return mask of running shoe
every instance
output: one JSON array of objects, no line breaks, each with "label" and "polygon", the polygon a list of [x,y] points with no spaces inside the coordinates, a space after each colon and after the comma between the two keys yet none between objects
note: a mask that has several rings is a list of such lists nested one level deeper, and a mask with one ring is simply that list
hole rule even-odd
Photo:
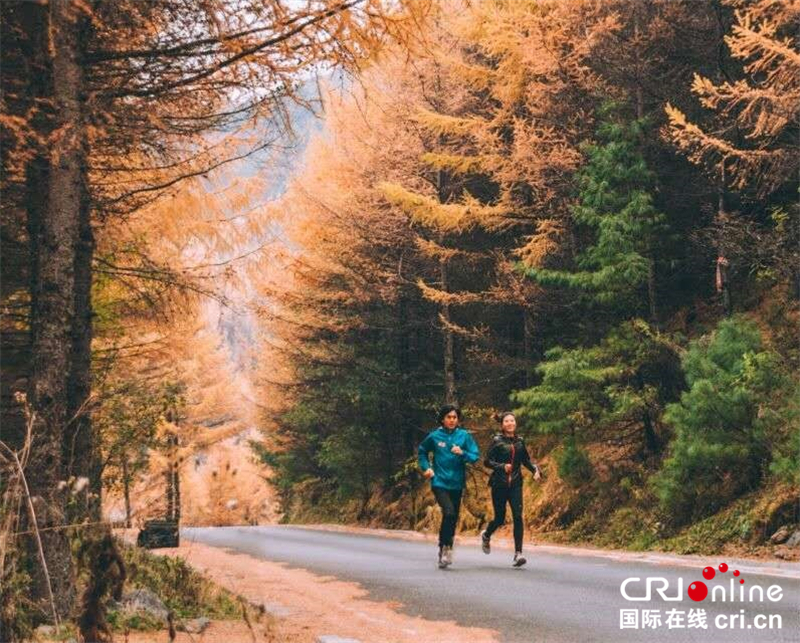
[{"label": "running shoe", "polygon": [[443,547],[440,565],[441,568],[445,568],[452,564],[452,547],[445,546]]},{"label": "running shoe", "polygon": [[526,564],[527,560],[526,559],[521,552],[516,552],[514,556],[513,563],[513,567],[520,567]]},{"label": "running shoe", "polygon": [[482,550],[484,554],[490,554],[491,549],[490,548],[490,538],[487,534],[485,530],[481,532],[481,540]]}]

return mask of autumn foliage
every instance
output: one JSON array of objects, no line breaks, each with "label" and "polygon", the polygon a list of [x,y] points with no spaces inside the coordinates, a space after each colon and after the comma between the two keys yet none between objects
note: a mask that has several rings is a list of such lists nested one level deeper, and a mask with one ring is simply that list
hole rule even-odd
[{"label": "autumn foliage", "polygon": [[[273,490],[285,519],[344,520],[417,528],[429,528],[437,518],[411,459],[442,401],[460,404],[480,444],[489,442],[494,411],[514,407],[534,455],[546,468],[545,487],[527,490],[527,524],[555,537],[602,540],[627,525],[614,544],[667,547],[687,526],[738,506],[776,497],[745,538],[760,546],[769,529],[797,519],[786,499],[797,487],[797,392],[800,211],[797,204],[800,61],[795,34],[800,8],[795,0],[532,0],[152,1],[18,1],[2,4],[2,349],[2,434],[0,440],[0,619],[9,640],[24,639],[30,624],[72,613],[78,591],[70,538],[110,519],[130,526],[169,510],[195,525],[274,520]],[[463,527],[480,528],[487,514],[483,471],[471,469]],[[40,533],[44,554],[17,534]],[[32,595],[22,619],[15,593]],[[25,479],[36,511],[24,510]]]},{"label": "autumn foliage", "polygon": [[[258,282],[266,303],[259,316],[265,360],[260,369],[266,440],[261,456],[274,467],[288,516],[336,518],[335,500],[349,502],[351,518],[381,524],[426,525],[422,512],[398,490],[419,488],[407,458],[433,421],[433,410],[442,400],[459,401],[467,410],[467,425],[487,441],[493,411],[511,404],[557,474],[528,516],[533,525],[603,531],[589,514],[613,516],[615,504],[642,503],[653,521],[675,530],[750,491],[792,479],[785,456],[793,413],[788,376],[799,355],[786,326],[797,316],[798,272],[791,239],[797,240],[796,45],[789,35],[797,14],[791,3],[755,2],[505,2],[442,3],[413,47],[390,48],[351,84],[326,91],[324,129],[309,142],[301,170],[272,210],[284,242],[278,269],[267,270]],[[701,425],[694,357],[706,341],[733,356],[712,379],[737,378],[739,360],[772,359],[781,383],[769,401],[743,411],[742,437],[720,446],[716,431]],[[757,463],[743,486],[726,485],[701,502],[678,493],[695,466],[682,450],[703,448],[716,455],[720,477],[736,476],[738,456]],[[759,323],[759,351],[730,340],[753,331],[748,318]],[[469,522],[480,525],[483,498],[468,502]],[[773,416],[768,432],[751,412]]]}]

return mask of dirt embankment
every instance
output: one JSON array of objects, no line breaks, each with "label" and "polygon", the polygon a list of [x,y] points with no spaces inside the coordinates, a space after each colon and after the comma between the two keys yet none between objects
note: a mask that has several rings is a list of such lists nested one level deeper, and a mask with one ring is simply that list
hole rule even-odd
[{"label": "dirt embankment", "polygon": [[[609,549],[734,556],[795,561],[800,558],[796,547],[787,547],[773,537],[780,529],[792,534],[800,531],[800,514],[797,507],[798,488],[784,483],[770,482],[735,500],[715,514],[689,524],[673,526],[660,509],[652,488],[646,482],[655,465],[637,459],[635,449],[598,444],[589,451],[596,474],[590,482],[577,487],[570,486],[558,476],[556,466],[549,456],[536,459],[546,472],[540,483],[525,474],[523,519],[526,526],[526,540]],[[342,504],[328,486],[312,481],[298,485],[285,504],[286,519],[291,523],[307,524],[334,523],[374,528],[400,529],[431,533],[438,529],[440,513],[426,482],[416,475],[410,475],[389,488],[376,488],[366,502],[354,500]],[[477,535],[494,515],[485,473],[476,467],[469,470],[458,529],[459,533]],[[501,537],[508,534],[508,526],[500,532]]]}]

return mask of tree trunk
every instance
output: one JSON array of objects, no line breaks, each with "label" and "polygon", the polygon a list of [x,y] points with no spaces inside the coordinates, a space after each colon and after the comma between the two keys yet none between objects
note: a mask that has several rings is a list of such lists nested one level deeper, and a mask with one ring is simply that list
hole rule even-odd
[{"label": "tree trunk", "polygon": [[[168,458],[168,468],[166,473],[167,493],[166,519],[179,522],[181,509],[180,496],[180,487],[179,472],[180,464],[178,458],[178,451],[179,443],[177,435],[170,435],[168,438],[169,451]],[[168,416],[170,422],[172,416]]]},{"label": "tree trunk", "polygon": [[[56,528],[65,522],[65,494],[59,488],[59,482],[64,479],[63,456],[64,437],[68,421],[68,390],[75,309],[75,273],[76,245],[85,190],[84,126],[81,107],[82,75],[79,59],[79,11],[76,4],[67,0],[50,0],[50,49],[53,73],[54,133],[50,146],[49,185],[38,187],[48,193],[48,202],[39,223],[37,270],[31,315],[32,346],[30,398],[36,417],[31,467],[32,495],[36,497],[37,521],[42,530],[42,540],[57,612],[67,617],[73,609],[75,598],[75,580],[69,541],[64,530]],[[36,574],[33,580],[34,597],[42,601],[47,593],[43,574]]]},{"label": "tree trunk", "polygon": [[[658,325],[656,279],[656,264],[652,244],[652,240],[649,240],[647,245],[648,275],[647,280],[648,292],[649,314],[650,322],[654,325]],[[642,87],[639,85],[636,90],[636,103],[637,119],[644,119],[644,111]]]},{"label": "tree trunk", "polygon": [[[443,359],[444,393],[445,404],[457,404],[454,363],[454,337],[450,326],[451,320],[449,304],[442,304],[441,312],[443,323]],[[439,202],[443,204],[447,202],[448,198],[447,178],[442,170],[437,170],[437,195]],[[443,292],[448,293],[448,278],[446,260],[440,259],[440,272],[441,288]],[[440,145],[442,140],[440,136]]]},{"label": "tree trunk", "polygon": [[[724,226],[727,218],[726,203],[726,183],[725,160],[723,159],[722,164],[718,195],[717,227],[718,231],[718,257],[717,262],[718,280],[718,284],[726,317],[730,317],[732,313],[732,309],[728,275],[727,252]],[[720,266],[721,259],[723,260]]]},{"label": "tree trunk", "polygon": [[[648,275],[647,279],[648,293],[648,305],[650,322],[657,326],[658,320],[656,280],[656,265],[651,238],[647,245]],[[637,84],[635,93],[636,97],[636,113],[638,121],[644,119],[644,105],[643,90],[641,82],[643,75],[642,65],[638,65],[636,73],[637,79]],[[640,27],[639,24],[640,17],[638,11],[634,10],[633,14],[634,26],[634,39],[638,44]]]},{"label": "tree trunk", "polygon": [[650,412],[646,411],[643,418],[644,438],[644,445],[645,451],[649,454],[656,454],[660,449],[660,442],[655,430]]},{"label": "tree trunk", "polygon": [[[449,304],[443,304],[441,311],[442,318],[444,322],[443,333],[444,351],[443,351],[444,385],[445,403],[450,404],[457,404],[454,363],[454,340],[453,333],[449,326],[451,322]],[[446,263],[443,261],[440,262],[440,272],[443,292],[448,292],[448,283]]]},{"label": "tree trunk", "polygon": [[174,508],[173,517],[176,523],[180,525],[181,511],[181,501],[180,478],[180,460],[177,453],[179,443],[177,435],[175,439],[176,450],[176,454],[173,460],[173,470]]},{"label": "tree trunk", "polygon": [[[76,146],[80,165],[79,224],[76,237],[74,270],[75,278],[75,313],[73,321],[72,348],[68,395],[68,412],[71,422],[68,427],[65,454],[67,465],[67,475],[85,477],[90,481],[86,489],[87,495],[79,505],[86,511],[77,518],[99,521],[101,517],[101,475],[102,465],[96,437],[91,419],[89,404],[92,386],[91,351],[93,332],[93,315],[91,298],[93,257],[95,246],[91,218],[91,207],[88,189],[87,170],[87,141],[83,131],[85,106],[79,103],[80,119]],[[81,63],[90,22],[83,16],[75,16],[77,44],[76,58],[78,66],[77,73],[81,92],[83,83]],[[75,99],[80,101],[82,97],[79,91]]]},{"label": "tree trunk", "polygon": [[523,347],[524,373],[524,384],[526,388],[532,387],[532,370],[531,366],[533,361],[533,337],[534,323],[533,316],[527,305],[523,307]]},{"label": "tree trunk", "polygon": [[170,452],[168,458],[168,462],[167,469],[165,473],[166,489],[166,507],[165,518],[169,520],[173,519],[176,504],[175,499],[174,479],[173,470],[173,459],[174,455],[172,447],[172,435],[168,439],[168,443],[170,446]]},{"label": "tree trunk", "polygon": [[[411,347],[408,308],[408,301],[403,285],[400,291],[398,301],[398,325],[397,346],[399,377],[397,383],[398,388],[397,395],[398,402],[406,396],[408,391],[407,383],[410,379],[411,361],[410,357]],[[403,446],[404,454],[411,454],[414,449],[414,427],[407,414],[402,411],[403,407],[408,405],[397,404],[397,418],[398,426],[402,426]]]},{"label": "tree trunk", "polygon": [[84,189],[80,211],[79,233],[77,237],[74,268],[75,272],[75,315],[73,321],[71,364],[68,394],[68,416],[71,420],[65,436],[66,474],[88,478],[87,495],[80,501],[81,515],[75,517],[79,519],[89,517],[93,522],[101,519],[101,465],[89,408],[92,380],[91,373],[92,311],[91,302],[92,264],[94,241],[90,218],[88,196]]},{"label": "tree trunk", "polygon": [[123,454],[122,459],[123,487],[125,511],[125,524],[126,528],[131,528],[132,524],[131,506],[130,499],[130,477],[128,467],[128,461],[127,454]]},{"label": "tree trunk", "polygon": [[650,256],[648,258],[648,288],[649,310],[650,321],[654,325],[658,325],[658,319],[656,301],[656,266],[651,249],[649,252]]}]

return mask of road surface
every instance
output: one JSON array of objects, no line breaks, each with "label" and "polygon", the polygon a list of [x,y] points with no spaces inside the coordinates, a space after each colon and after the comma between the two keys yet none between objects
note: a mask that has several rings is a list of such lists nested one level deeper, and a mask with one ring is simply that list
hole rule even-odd
[{"label": "road surface", "polygon": [[[733,563],[726,573],[717,572],[713,580],[702,579],[703,565],[718,566],[726,558],[712,555],[702,565],[672,560],[641,561],[634,555],[578,554],[552,547],[529,547],[527,567],[511,569],[511,551],[497,548],[487,557],[476,544],[457,544],[454,566],[444,571],[437,569],[434,543],[376,535],[287,526],[258,527],[189,528],[182,530],[182,538],[331,576],[361,584],[376,601],[401,601],[403,613],[431,620],[454,620],[460,625],[496,629],[499,640],[509,643],[546,642],[669,641],[683,643],[693,641],[758,642],[800,641],[800,564]],[[629,597],[643,596],[647,577],[665,577],[670,583],[667,596],[674,596],[679,579],[683,578],[682,600],[665,602],[653,588],[652,601],[627,601],[620,593],[621,584],[629,577],[642,578],[627,585]],[[702,580],[712,593],[717,584],[725,588],[729,599],[732,578],[736,583],[736,600],[723,602],[720,589],[699,603],[687,597],[689,584]],[[689,610],[705,609],[707,629],[688,627]],[[621,610],[636,610],[639,626],[621,628]],[[757,585],[764,589],[764,600],[747,601],[749,587]],[[661,624],[642,629],[645,609],[653,618],[657,609]],[[771,585],[780,586],[780,601],[769,600],[768,592]],[[739,600],[739,579],[744,578],[745,601]],[[743,571],[735,580],[731,572],[740,566]],[[669,611],[674,610],[670,628],[667,621]]]}]

